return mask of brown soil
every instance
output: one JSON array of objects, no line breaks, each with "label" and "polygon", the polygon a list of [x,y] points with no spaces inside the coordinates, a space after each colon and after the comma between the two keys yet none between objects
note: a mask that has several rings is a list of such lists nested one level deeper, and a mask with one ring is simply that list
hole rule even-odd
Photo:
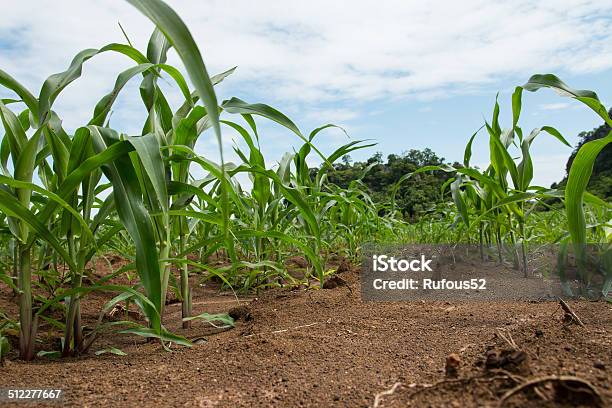
[{"label": "brown soil", "polygon": [[[180,304],[168,304],[164,321],[168,328],[191,339],[208,338],[190,348],[174,348],[173,352],[163,351],[159,345],[134,336],[108,335],[97,341],[88,355],[61,360],[38,359],[29,364],[11,358],[0,372],[0,387],[38,388],[43,387],[62,388],[65,394],[62,406],[127,406],[248,407],[257,406],[368,407],[374,405],[378,393],[378,407],[430,406],[434,407],[497,406],[504,393],[526,381],[545,376],[574,376],[591,384],[595,391],[578,381],[551,381],[525,388],[506,400],[504,406],[610,406],[612,399],[612,305],[602,302],[576,301],[569,304],[586,326],[563,320],[564,313],[556,302],[442,302],[426,301],[395,303],[361,302],[358,274],[354,270],[343,273],[325,289],[277,289],[268,291],[254,299],[243,299],[240,308],[232,294],[219,294],[213,285],[194,287],[194,313],[230,311],[238,320],[234,329],[216,334],[202,322],[194,322],[192,330],[180,329]],[[87,298],[84,304],[85,321],[93,320],[109,296],[100,294]],[[18,309],[3,286],[0,308],[14,317]],[[112,345],[129,354],[123,357],[107,354],[95,356],[93,352]],[[41,348],[50,348],[51,344],[41,344]]]}]

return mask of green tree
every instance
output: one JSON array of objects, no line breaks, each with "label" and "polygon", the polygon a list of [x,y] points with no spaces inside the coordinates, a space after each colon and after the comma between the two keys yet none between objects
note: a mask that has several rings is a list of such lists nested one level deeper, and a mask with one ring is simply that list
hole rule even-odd
[{"label": "green tree", "polygon": [[[351,181],[361,179],[370,190],[373,199],[379,203],[387,203],[390,199],[392,186],[403,176],[425,166],[434,165],[441,165],[445,163],[443,158],[438,157],[431,149],[427,148],[423,150],[411,149],[399,155],[395,154],[388,155],[386,163],[382,157],[382,153],[378,152],[364,162],[355,162],[351,164],[350,158],[334,166],[334,171],[329,173],[329,181],[343,188],[347,188]],[[396,204],[406,219],[415,219],[423,212],[442,201],[441,188],[443,184],[449,177],[447,173],[441,172],[419,174],[403,183],[396,195]]]},{"label": "green tree", "polygon": [[[605,199],[612,197],[612,145],[608,144],[597,157],[594,163],[592,175],[587,188],[589,192]],[[553,184],[553,188],[564,188],[567,182],[567,176],[578,151],[585,144],[594,140],[602,139],[610,133],[611,127],[605,123],[600,126],[590,131],[584,131],[579,134],[580,141],[568,159],[566,166],[566,174],[563,180],[557,184]],[[612,108],[608,114],[612,118]]]}]

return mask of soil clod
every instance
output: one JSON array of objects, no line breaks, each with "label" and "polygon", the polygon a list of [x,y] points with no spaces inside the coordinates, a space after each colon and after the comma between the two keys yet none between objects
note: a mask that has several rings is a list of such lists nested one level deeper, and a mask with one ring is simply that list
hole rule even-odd
[{"label": "soil clod", "polygon": [[238,306],[229,310],[228,314],[231,317],[236,321],[252,321],[253,317],[248,307],[246,306]]},{"label": "soil clod", "polygon": [[460,356],[454,353],[453,353],[446,357],[445,373],[447,377],[456,377],[458,376],[458,372],[461,364],[461,360]]},{"label": "soil clod", "polygon": [[489,350],[486,354],[485,368],[490,369],[501,369],[515,373],[529,373],[530,371],[528,354],[521,350],[509,350],[505,349],[500,351],[494,350]]},{"label": "soil clod", "polygon": [[344,279],[337,274],[336,274],[326,280],[323,285],[323,289],[333,289],[344,286],[348,289],[350,294],[353,294],[352,289],[349,283]]}]

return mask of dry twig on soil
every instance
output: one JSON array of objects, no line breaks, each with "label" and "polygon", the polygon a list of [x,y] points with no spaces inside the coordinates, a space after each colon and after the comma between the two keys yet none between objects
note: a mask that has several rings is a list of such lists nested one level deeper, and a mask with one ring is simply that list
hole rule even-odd
[{"label": "dry twig on soil", "polygon": [[373,408],[378,408],[381,402],[383,397],[391,395],[400,387],[403,385],[401,382],[397,382],[389,389],[381,392],[375,395],[374,403],[373,404]]},{"label": "dry twig on soil", "polygon": [[577,315],[565,301],[559,297],[558,298],[561,307],[564,311],[566,320],[569,320],[570,322],[574,322],[583,327],[585,327],[584,323],[581,320]]},{"label": "dry twig on soil", "polygon": [[[565,383],[577,383],[586,387],[584,390],[590,393],[598,405],[603,405],[603,399],[597,388],[587,381],[574,376],[552,376],[538,377],[523,383],[510,390],[503,395],[499,402],[499,407],[502,407],[509,398],[518,393],[531,387],[535,387],[543,383],[550,382],[555,382],[560,383],[570,389],[575,391],[574,388]],[[537,394],[542,397],[540,393]]]},{"label": "dry twig on soil", "polygon": [[[423,392],[431,390],[447,384],[468,383],[474,381],[479,382],[481,381],[486,382],[490,382],[502,379],[505,380],[510,380],[518,384],[522,378],[522,377],[514,375],[502,369],[498,369],[492,372],[499,374],[491,377],[486,376],[489,374],[480,374],[480,375],[463,378],[444,379],[431,384],[424,384],[420,385],[414,384],[410,384],[408,388],[421,387],[408,395],[407,399],[411,399]],[[382,392],[376,395],[373,408],[379,407],[383,397],[391,395],[403,384],[398,382],[390,389]]]},{"label": "dry twig on soil", "polygon": [[513,350],[517,350],[519,349],[517,345],[512,337],[510,332],[508,330],[507,335],[507,336],[503,334],[502,329],[498,328],[497,331],[497,335],[507,343]]}]

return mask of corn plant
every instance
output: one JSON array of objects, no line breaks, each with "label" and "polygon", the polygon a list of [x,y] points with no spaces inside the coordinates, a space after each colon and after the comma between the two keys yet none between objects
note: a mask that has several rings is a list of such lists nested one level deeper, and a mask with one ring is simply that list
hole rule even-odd
[{"label": "corn plant", "polygon": [[[593,170],[594,161],[603,148],[612,142],[612,132],[603,138],[586,143],[579,150],[569,172],[568,181],[564,192],[566,213],[570,237],[577,257],[577,263],[583,279],[588,280],[586,268],[586,258],[587,232],[586,215],[584,202],[587,200],[603,210],[603,222],[592,224],[590,228],[600,228],[609,224],[609,204],[589,194],[586,189]],[[534,92],[542,88],[550,88],[562,95],[578,100],[590,108],[610,126],[612,126],[612,121],[607,110],[600,101],[596,93],[588,90],[576,90],[570,87],[554,75],[534,75],[523,88]],[[603,246],[600,256],[604,265],[604,270],[606,274],[602,293],[605,298],[612,285],[612,253],[611,242],[609,234],[604,233],[601,239]]]},{"label": "corn plant", "polygon": [[[218,105],[213,86],[225,79],[234,69],[210,78],[197,46],[181,19],[162,0],[129,2],[156,24],[145,54],[135,49],[126,34],[127,44],[112,44],[78,53],[65,71],[49,76],[36,96],[8,74],[0,70],[0,84],[18,97],[0,102],[4,135],[0,148],[0,187],[3,233],[14,245],[9,257],[13,276],[2,274],[3,278],[20,296],[20,356],[25,359],[33,358],[38,318],[63,329],[63,356],[86,352],[102,330],[124,326],[120,331],[187,345],[186,340],[165,331],[162,319],[167,291],[177,285],[185,328],[189,327],[192,318],[189,276],[191,270],[217,277],[230,287],[244,271],[250,271],[243,283],[245,291],[271,271],[285,281],[291,281],[283,261],[287,256],[302,252],[313,267],[309,275],[323,283],[325,258],[335,242],[346,241],[350,254],[357,254],[357,239],[373,232],[376,222],[375,205],[356,183],[348,192],[326,184],[326,173],[336,159],[355,149],[368,147],[351,141],[326,158],[312,142],[316,135],[333,125],[322,126],[306,136],[282,113],[266,104],[249,104],[235,97]],[[65,130],[53,106],[63,90],[81,76],[83,64],[108,51],[127,57],[134,65],[118,74],[112,90],[96,103],[90,120],[72,133]],[[101,313],[109,311],[118,301],[133,302],[144,311],[147,327],[126,321],[103,323],[102,314],[95,329],[84,335],[80,309],[81,302],[91,291],[112,291],[120,293],[106,304]],[[254,116],[280,123],[304,143],[297,153],[286,154],[276,171],[267,168],[261,152]],[[129,81],[139,78],[141,98],[148,114],[140,134],[128,135],[110,125],[112,106]],[[133,261],[92,285],[84,285],[84,273],[94,257],[109,249],[132,255]],[[234,128],[243,138],[249,149],[247,155],[237,149],[243,164],[224,163],[221,141],[221,124]],[[193,151],[199,137],[210,129],[219,143],[221,162],[217,164]],[[177,86],[185,100],[173,110],[157,82],[165,75]],[[140,281],[132,287],[108,284],[113,277],[131,270],[136,270]],[[176,50],[196,91],[192,92],[182,72],[166,63],[168,50]],[[305,159],[310,152],[316,152],[324,164],[312,177]],[[228,267],[219,268],[207,265],[207,259],[213,252],[227,257]],[[247,173],[254,181],[249,194],[234,179],[240,173]],[[51,319],[45,312],[56,307],[64,312],[64,323]],[[191,166],[200,166],[208,175],[202,180],[193,180]],[[248,130],[230,118],[221,121],[220,114],[239,116],[248,124]],[[48,292],[46,297],[32,291],[34,276],[40,277],[36,289]],[[179,266],[180,284],[175,284],[172,266]],[[200,262],[191,261],[186,255],[200,251]],[[10,107],[26,105],[18,112]]]},{"label": "corn plant", "polygon": [[[484,124],[489,137],[490,164],[483,171],[470,166],[473,142],[480,130],[471,136],[465,149],[463,166],[456,168],[449,166],[427,166],[404,176],[397,184],[424,171],[439,170],[456,174],[442,186],[442,190],[449,188],[456,210],[454,224],[468,242],[478,240],[483,255],[483,246],[497,245],[499,263],[504,261],[503,245],[507,244],[514,249],[512,256],[515,267],[520,266],[527,277],[527,245],[530,240],[538,238],[533,234],[545,235],[529,227],[531,217],[536,224],[541,216],[537,210],[550,198],[565,198],[566,217],[570,235],[583,270],[585,254],[583,247],[588,242],[583,201],[602,209],[603,220],[590,225],[594,228],[605,226],[609,221],[606,215],[610,205],[585,191],[596,156],[611,140],[611,136],[585,144],[578,153],[577,158],[570,170],[568,184],[564,192],[532,185],[534,171],[530,148],[536,137],[544,131],[566,145],[570,145],[556,128],[549,126],[538,127],[525,136],[518,123],[521,111],[523,90],[535,91],[543,87],[552,88],[565,95],[571,96],[589,106],[609,124],[611,118],[593,91],[574,91],[553,75],[534,75],[524,86],[516,88],[512,96],[512,126],[502,130],[499,121],[500,106],[496,100],[491,121]],[[567,234],[561,233],[549,240],[554,242],[563,241]],[[513,147],[520,151],[519,161],[513,157]],[[547,230],[543,224],[538,231]],[[473,236],[475,228],[479,232]]]},{"label": "corn plant", "polygon": [[[134,47],[126,34],[127,44],[114,43],[78,52],[65,71],[49,76],[35,95],[7,73],[0,70],[0,86],[15,94],[14,99],[0,99],[0,118],[3,132],[0,151],[0,280],[19,296],[19,355],[26,360],[34,358],[38,324],[49,324],[62,330],[62,356],[85,354],[100,334],[108,330],[158,339],[165,348],[171,343],[189,346],[187,339],[166,330],[163,319],[168,292],[174,290],[182,304],[183,327],[188,329],[194,320],[232,322],[223,316],[193,315],[190,275],[197,274],[202,279],[218,279],[224,288],[248,291],[272,286],[317,283],[320,287],[329,272],[327,261],[333,252],[356,260],[362,243],[407,241],[452,242],[463,240],[497,248],[499,260],[504,261],[504,245],[510,245],[513,263],[527,272],[528,242],[554,239],[547,227],[553,220],[562,230],[565,220],[557,211],[545,216],[537,211],[546,199],[564,197],[571,238],[575,245],[585,245],[588,236],[603,241],[609,206],[584,191],[594,158],[612,136],[584,145],[576,157],[565,193],[534,186],[530,146],[541,132],[568,144],[557,130],[546,125],[524,136],[519,124],[523,88],[532,91],[544,86],[564,90],[600,113],[603,108],[594,93],[574,91],[552,76],[535,76],[524,87],[517,87],[512,98],[513,124],[502,131],[497,100],[491,121],[485,123],[491,162],[483,171],[470,165],[471,147],[479,132],[469,139],[462,167],[428,166],[402,177],[395,186],[394,193],[404,181],[426,171],[442,171],[454,174],[441,188],[441,196],[451,198],[412,225],[404,221],[396,209],[393,195],[389,203],[375,203],[362,180],[371,167],[344,189],[329,182],[328,175],[337,160],[353,151],[375,145],[364,141],[349,141],[326,156],[316,146],[317,136],[335,125],[327,124],[305,134],[282,112],[264,103],[248,103],[235,97],[219,103],[213,87],[233,73],[234,68],[210,77],[191,34],[178,15],[161,0],[127,0],[156,25],[144,53]],[[113,88],[94,105],[90,119],[73,131],[66,130],[53,107],[63,90],[81,77],[83,65],[108,52],[119,54],[133,65],[117,75]],[[140,82],[140,98],[148,115],[138,134],[127,134],[110,119],[114,103],[132,79]],[[274,167],[267,164],[260,145],[267,140],[257,126],[260,119],[279,123],[300,146],[284,155]],[[93,331],[83,331],[81,304],[92,291],[109,291],[116,295],[104,305]],[[96,259],[110,252],[122,253],[128,264],[93,282],[84,278]],[[146,324],[127,320],[107,322],[103,317],[119,302],[133,303],[142,310]],[[225,128],[238,133],[242,146],[234,147],[240,163],[225,163],[221,140]],[[195,151],[198,139],[211,135],[219,143],[219,164]],[[173,83],[183,96],[178,106],[171,106],[159,83],[162,78]],[[307,265],[303,278],[290,275],[287,263],[294,256],[304,256]],[[110,284],[112,278],[135,271],[138,279],[132,286]],[[167,54],[173,49],[179,54],[187,75],[167,63]],[[6,354],[6,335],[0,332],[0,359]],[[322,164],[316,168],[308,167],[307,161],[313,153]],[[202,179],[194,179],[196,165],[206,173]],[[63,322],[52,318],[49,310],[62,312]],[[238,182],[244,173],[252,180],[248,185]],[[583,201],[596,208],[585,213]],[[512,157],[517,149],[521,159]]]},{"label": "corn plant", "polygon": [[[165,69],[182,85],[182,76],[174,69],[161,64],[153,64],[130,45],[112,44],[100,49],[86,49],[75,57],[67,70],[48,77],[37,98],[7,73],[0,71],[0,84],[17,94],[27,108],[18,114],[13,113],[4,102],[0,102],[0,114],[4,127],[4,136],[1,147],[2,165],[1,209],[7,216],[8,225],[18,247],[14,262],[18,271],[18,287],[20,298],[20,356],[25,359],[33,359],[38,315],[59,299],[54,299],[34,314],[32,308],[32,257],[36,244],[43,242],[62,258],[70,271],[72,288],[61,296],[69,305],[65,323],[64,354],[82,350],[84,345],[79,316],[79,298],[86,290],[81,287],[84,266],[96,251],[97,247],[113,236],[113,229],[97,239],[93,236],[112,210],[116,211],[136,246],[136,265],[146,297],[139,297],[149,322],[149,329],[129,329],[142,335],[162,337],[164,331],[161,325],[162,299],[160,266],[164,265],[157,252],[150,212],[144,207],[142,182],[146,180],[155,187],[159,204],[163,211],[164,172],[155,165],[161,163],[159,144],[154,133],[146,132],[140,137],[127,139],[104,125],[105,120],[118,93],[131,77],[142,73],[145,81],[151,81],[151,76],[158,73],[157,69]],[[93,117],[88,126],[78,129],[72,137],[66,133],[52,107],[60,92],[81,75],[82,64],[96,55],[110,51],[120,53],[134,60],[139,65],[120,74],[113,90],[96,105]],[[145,5],[135,4],[151,17],[170,38],[176,38],[174,45],[181,55],[188,56],[187,70],[195,76],[192,80],[205,104],[216,107],[211,83],[205,70],[198,50],[181,20],[161,2],[150,2]],[[102,171],[113,185],[113,199],[105,201],[94,216],[91,211]],[[36,169],[44,187],[31,183]],[[7,165],[10,157],[12,166]]]}]

